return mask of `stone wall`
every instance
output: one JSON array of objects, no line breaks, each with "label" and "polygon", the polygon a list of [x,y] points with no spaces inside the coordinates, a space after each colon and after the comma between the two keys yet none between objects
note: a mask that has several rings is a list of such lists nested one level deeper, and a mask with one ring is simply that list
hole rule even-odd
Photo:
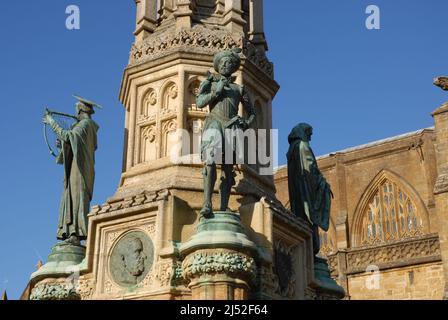
[{"label": "stone wall", "polygon": [[348,276],[348,285],[350,293],[350,299],[355,300],[367,300],[382,299],[393,300],[416,299],[442,299],[443,295],[443,269],[441,262],[391,269],[379,273],[379,284],[378,288],[374,288],[374,286],[370,286],[372,274],[364,273]]}]

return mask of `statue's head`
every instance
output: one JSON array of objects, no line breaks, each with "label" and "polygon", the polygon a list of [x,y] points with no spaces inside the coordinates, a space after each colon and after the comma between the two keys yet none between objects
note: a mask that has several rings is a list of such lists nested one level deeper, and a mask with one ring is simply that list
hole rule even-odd
[{"label": "statue's head", "polygon": [[239,48],[234,48],[234,49],[223,51],[216,54],[214,58],[214,69],[220,74],[224,76],[229,77],[235,72],[239,69],[241,62],[240,54],[242,50]]},{"label": "statue's head", "polygon": [[122,251],[121,258],[123,263],[123,267],[128,273],[134,277],[138,277],[138,276],[142,275],[145,269],[145,261],[147,258],[143,250],[143,245],[142,241],[138,238],[132,238],[128,240],[128,244],[123,247],[127,250]]},{"label": "statue's head", "polygon": [[76,114],[79,119],[83,113],[87,115],[90,116],[95,113],[93,106],[82,102],[77,102],[75,106],[76,110]]},{"label": "statue's head", "polygon": [[294,127],[288,137],[289,144],[296,140],[300,140],[306,142],[307,142],[311,141],[311,137],[313,133],[313,129],[312,126],[306,123],[300,123]]}]

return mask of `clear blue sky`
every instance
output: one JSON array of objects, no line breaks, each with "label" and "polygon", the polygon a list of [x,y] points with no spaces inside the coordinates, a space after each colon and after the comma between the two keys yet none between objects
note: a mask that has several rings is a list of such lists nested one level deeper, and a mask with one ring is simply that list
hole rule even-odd
[{"label": "clear blue sky", "polygon": [[[1,125],[1,164],[3,182],[0,186],[1,208],[0,237],[0,291],[7,288],[10,298],[19,298],[38,260],[45,260],[55,239],[59,201],[62,189],[62,170],[49,155],[43,140],[41,118],[45,106],[65,112],[73,112],[72,92],[92,98],[106,107],[94,116],[100,127],[97,157],[94,203],[103,203],[116,189],[121,171],[124,115],[123,109],[118,100],[118,92],[123,69],[126,65],[133,36],[135,17],[134,1],[86,0],[0,1],[0,36],[2,47],[0,51],[2,112]],[[270,49],[269,57],[275,64],[275,74],[281,88],[274,102],[274,128],[280,128],[280,164],[285,163],[288,131],[298,122],[309,122],[315,129],[312,145],[318,155],[434,125],[430,113],[448,98],[442,91],[431,84],[434,76],[448,74],[448,25],[446,21],[448,1],[444,0],[287,0],[281,1],[265,0],[265,27]],[[65,8],[71,3],[81,8],[81,31],[68,31],[65,27]],[[371,3],[381,8],[381,30],[368,31],[365,27],[365,9]]]}]

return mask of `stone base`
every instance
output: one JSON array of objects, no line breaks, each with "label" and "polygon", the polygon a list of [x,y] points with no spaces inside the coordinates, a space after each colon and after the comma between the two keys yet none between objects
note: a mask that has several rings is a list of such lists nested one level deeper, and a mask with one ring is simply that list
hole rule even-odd
[{"label": "stone base", "polygon": [[201,220],[197,228],[197,233],[186,243],[180,247],[181,254],[185,257],[182,264],[183,276],[188,282],[191,290],[193,299],[210,300],[239,300],[248,299],[251,287],[256,277],[256,259],[258,255],[256,246],[245,234],[238,214],[230,212],[215,212],[212,218]]},{"label": "stone base", "polygon": [[46,278],[59,278],[65,276],[69,276],[79,272],[85,268],[84,264],[84,260],[86,253],[86,248],[83,246],[78,246],[68,243],[62,242],[53,246],[47,262],[37,271],[31,275],[31,281],[35,283]]},{"label": "stone base", "polygon": [[329,269],[327,260],[319,257],[315,257],[314,262],[314,282],[313,286],[317,300],[337,300],[345,298],[345,292],[343,288],[337,284],[335,280],[331,278],[330,270]]}]

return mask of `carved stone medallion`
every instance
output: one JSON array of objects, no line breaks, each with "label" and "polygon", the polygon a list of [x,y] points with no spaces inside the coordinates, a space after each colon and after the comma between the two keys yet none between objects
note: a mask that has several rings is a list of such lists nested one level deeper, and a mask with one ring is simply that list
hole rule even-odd
[{"label": "carved stone medallion", "polygon": [[154,256],[154,248],[151,240],[143,231],[134,231],[127,234],[119,240],[112,250],[111,256],[109,262],[109,269],[113,280],[119,285],[123,287],[131,287],[140,283],[145,277],[152,267]]}]

